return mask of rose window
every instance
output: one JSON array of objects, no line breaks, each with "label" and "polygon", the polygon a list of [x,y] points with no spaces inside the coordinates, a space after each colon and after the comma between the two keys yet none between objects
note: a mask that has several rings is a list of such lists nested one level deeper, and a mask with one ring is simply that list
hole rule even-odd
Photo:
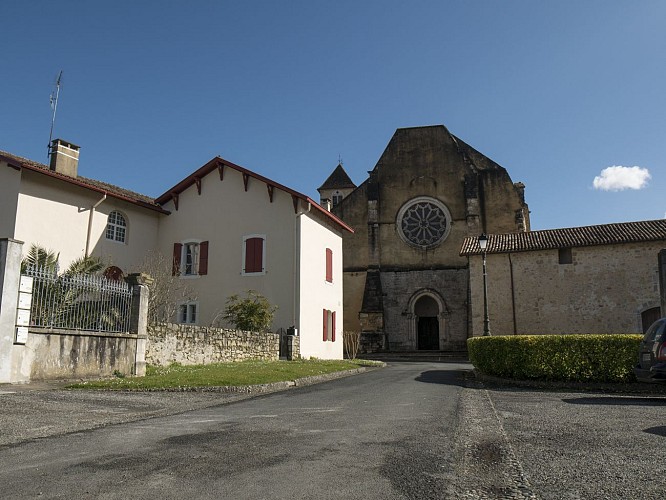
[{"label": "rose window", "polygon": [[450,217],[446,208],[436,200],[428,199],[418,199],[413,201],[402,208],[399,214],[399,229],[404,239],[411,244],[420,247],[430,247],[439,243],[445,238],[448,233]]}]

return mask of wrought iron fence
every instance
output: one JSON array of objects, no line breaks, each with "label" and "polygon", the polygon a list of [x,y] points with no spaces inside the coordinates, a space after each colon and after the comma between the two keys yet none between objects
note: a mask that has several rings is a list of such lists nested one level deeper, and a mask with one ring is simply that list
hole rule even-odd
[{"label": "wrought iron fence", "polygon": [[41,267],[28,267],[23,274],[33,278],[31,313],[31,325],[41,327],[60,328],[104,332],[129,332],[130,322],[132,293],[129,285],[124,282],[110,280],[102,276],[90,275],[59,275],[52,269]]}]

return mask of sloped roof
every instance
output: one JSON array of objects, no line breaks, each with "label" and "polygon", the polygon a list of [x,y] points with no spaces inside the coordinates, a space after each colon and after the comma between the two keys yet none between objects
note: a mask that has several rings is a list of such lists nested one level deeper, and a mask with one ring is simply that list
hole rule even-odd
[{"label": "sloped roof", "polygon": [[[487,253],[500,253],[519,252],[574,247],[619,244],[641,242],[666,240],[666,218],[657,220],[629,222],[535,231],[531,231],[520,233],[488,234],[488,242]],[[481,253],[477,237],[472,236],[464,239],[460,252],[461,256],[477,255]]]},{"label": "sloped roof", "polygon": [[344,169],[342,164],[338,164],[334,170],[321,186],[318,189],[318,191],[324,189],[336,189],[355,188],[357,187],[350,178]]},{"label": "sloped roof", "polygon": [[156,203],[153,198],[104,182],[80,176],[73,177],[56,172],[50,169],[47,165],[31,160],[0,150],[0,160],[5,161],[10,167],[19,168],[24,168],[75,185],[119,199],[150,209],[166,213],[164,209]]},{"label": "sloped roof", "polygon": [[245,176],[253,178],[265,183],[270,190],[276,188],[290,194],[293,198],[302,200],[310,205],[336,225],[344,230],[354,233],[353,229],[343,221],[332,213],[321,206],[309,197],[259,174],[217,156],[155,199],[156,203],[162,205],[173,199],[177,202],[178,195],[195,184],[200,185],[201,179],[210,173],[217,170],[223,176],[223,169],[229,167],[241,173]]}]

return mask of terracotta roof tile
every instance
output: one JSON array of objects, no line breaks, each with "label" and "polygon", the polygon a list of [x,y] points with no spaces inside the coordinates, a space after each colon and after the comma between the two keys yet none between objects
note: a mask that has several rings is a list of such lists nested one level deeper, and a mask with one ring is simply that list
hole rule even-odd
[{"label": "terracotta roof tile", "polygon": [[[605,245],[666,240],[666,218],[657,220],[617,223],[609,224],[524,232],[520,233],[488,234],[488,253],[503,253],[601,245]],[[467,237],[463,242],[460,252],[461,256],[477,255],[481,253],[477,237]]]}]

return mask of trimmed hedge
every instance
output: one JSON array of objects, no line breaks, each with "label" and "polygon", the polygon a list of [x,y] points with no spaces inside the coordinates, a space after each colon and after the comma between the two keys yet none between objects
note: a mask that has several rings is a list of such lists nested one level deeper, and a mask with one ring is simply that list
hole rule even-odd
[{"label": "trimmed hedge", "polygon": [[467,342],[470,362],[482,373],[505,378],[558,381],[623,382],[635,381],[633,369],[637,362],[638,350],[642,335],[632,334],[587,334],[585,335],[531,335],[472,337]]}]

